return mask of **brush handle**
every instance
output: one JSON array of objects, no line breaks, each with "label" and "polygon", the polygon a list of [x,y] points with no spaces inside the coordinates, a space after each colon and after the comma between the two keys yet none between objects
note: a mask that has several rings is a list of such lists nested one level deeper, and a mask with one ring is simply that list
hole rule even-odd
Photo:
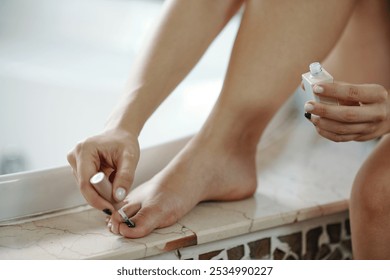
[{"label": "brush handle", "polygon": [[99,193],[99,195],[105,199],[110,202],[114,202],[114,200],[112,194],[112,186],[111,182],[108,179],[103,172],[99,172],[90,178],[90,183],[94,186],[95,190]]}]

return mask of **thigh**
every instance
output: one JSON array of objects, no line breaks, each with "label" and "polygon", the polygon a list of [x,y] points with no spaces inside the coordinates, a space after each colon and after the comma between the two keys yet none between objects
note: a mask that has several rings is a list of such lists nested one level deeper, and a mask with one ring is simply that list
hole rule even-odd
[{"label": "thigh", "polygon": [[380,0],[378,1],[359,1],[356,6],[342,36],[332,51],[324,62],[324,67],[338,80],[353,83],[375,83],[383,85],[386,89],[390,87],[390,77],[388,73],[390,73],[390,20],[388,6],[390,6],[390,2],[386,0]]}]

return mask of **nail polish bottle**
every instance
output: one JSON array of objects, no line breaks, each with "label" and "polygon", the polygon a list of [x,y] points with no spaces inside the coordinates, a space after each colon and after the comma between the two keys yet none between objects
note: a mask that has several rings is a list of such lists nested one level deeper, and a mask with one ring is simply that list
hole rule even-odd
[{"label": "nail polish bottle", "polygon": [[318,62],[314,62],[309,65],[309,69],[310,71],[304,74],[302,74],[302,80],[304,84],[305,90],[306,93],[310,94],[315,101],[327,104],[334,105],[339,105],[339,103],[337,99],[318,95],[313,93],[313,87],[315,84],[322,83],[333,83],[333,78],[326,70],[322,68],[321,64]]}]

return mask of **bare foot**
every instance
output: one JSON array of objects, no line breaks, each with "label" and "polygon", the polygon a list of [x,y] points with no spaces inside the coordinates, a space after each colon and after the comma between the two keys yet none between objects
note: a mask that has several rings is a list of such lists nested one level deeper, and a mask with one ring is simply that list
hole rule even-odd
[{"label": "bare foot", "polygon": [[137,238],[145,236],[155,229],[169,226],[175,223],[201,201],[214,200],[226,201],[243,199],[253,195],[257,186],[257,180],[255,162],[255,153],[242,145],[237,147],[222,145],[202,140],[197,136],[159,173],[149,181],[131,191],[125,200],[123,210],[132,221],[136,224],[136,228],[130,228],[123,222],[121,217],[118,213],[114,213],[108,225],[112,232],[130,238]]}]

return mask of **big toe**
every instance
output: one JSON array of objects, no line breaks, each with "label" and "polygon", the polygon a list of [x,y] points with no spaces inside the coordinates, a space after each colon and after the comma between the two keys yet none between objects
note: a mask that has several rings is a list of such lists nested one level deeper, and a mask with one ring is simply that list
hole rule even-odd
[{"label": "big toe", "polygon": [[142,206],[135,211],[136,207],[128,205],[122,208],[131,221],[134,223],[134,227],[124,223],[119,223],[119,233],[123,236],[127,238],[138,238],[143,237],[151,233],[154,229],[164,227],[172,224],[177,221],[173,216],[162,210],[161,207],[149,206]]}]

